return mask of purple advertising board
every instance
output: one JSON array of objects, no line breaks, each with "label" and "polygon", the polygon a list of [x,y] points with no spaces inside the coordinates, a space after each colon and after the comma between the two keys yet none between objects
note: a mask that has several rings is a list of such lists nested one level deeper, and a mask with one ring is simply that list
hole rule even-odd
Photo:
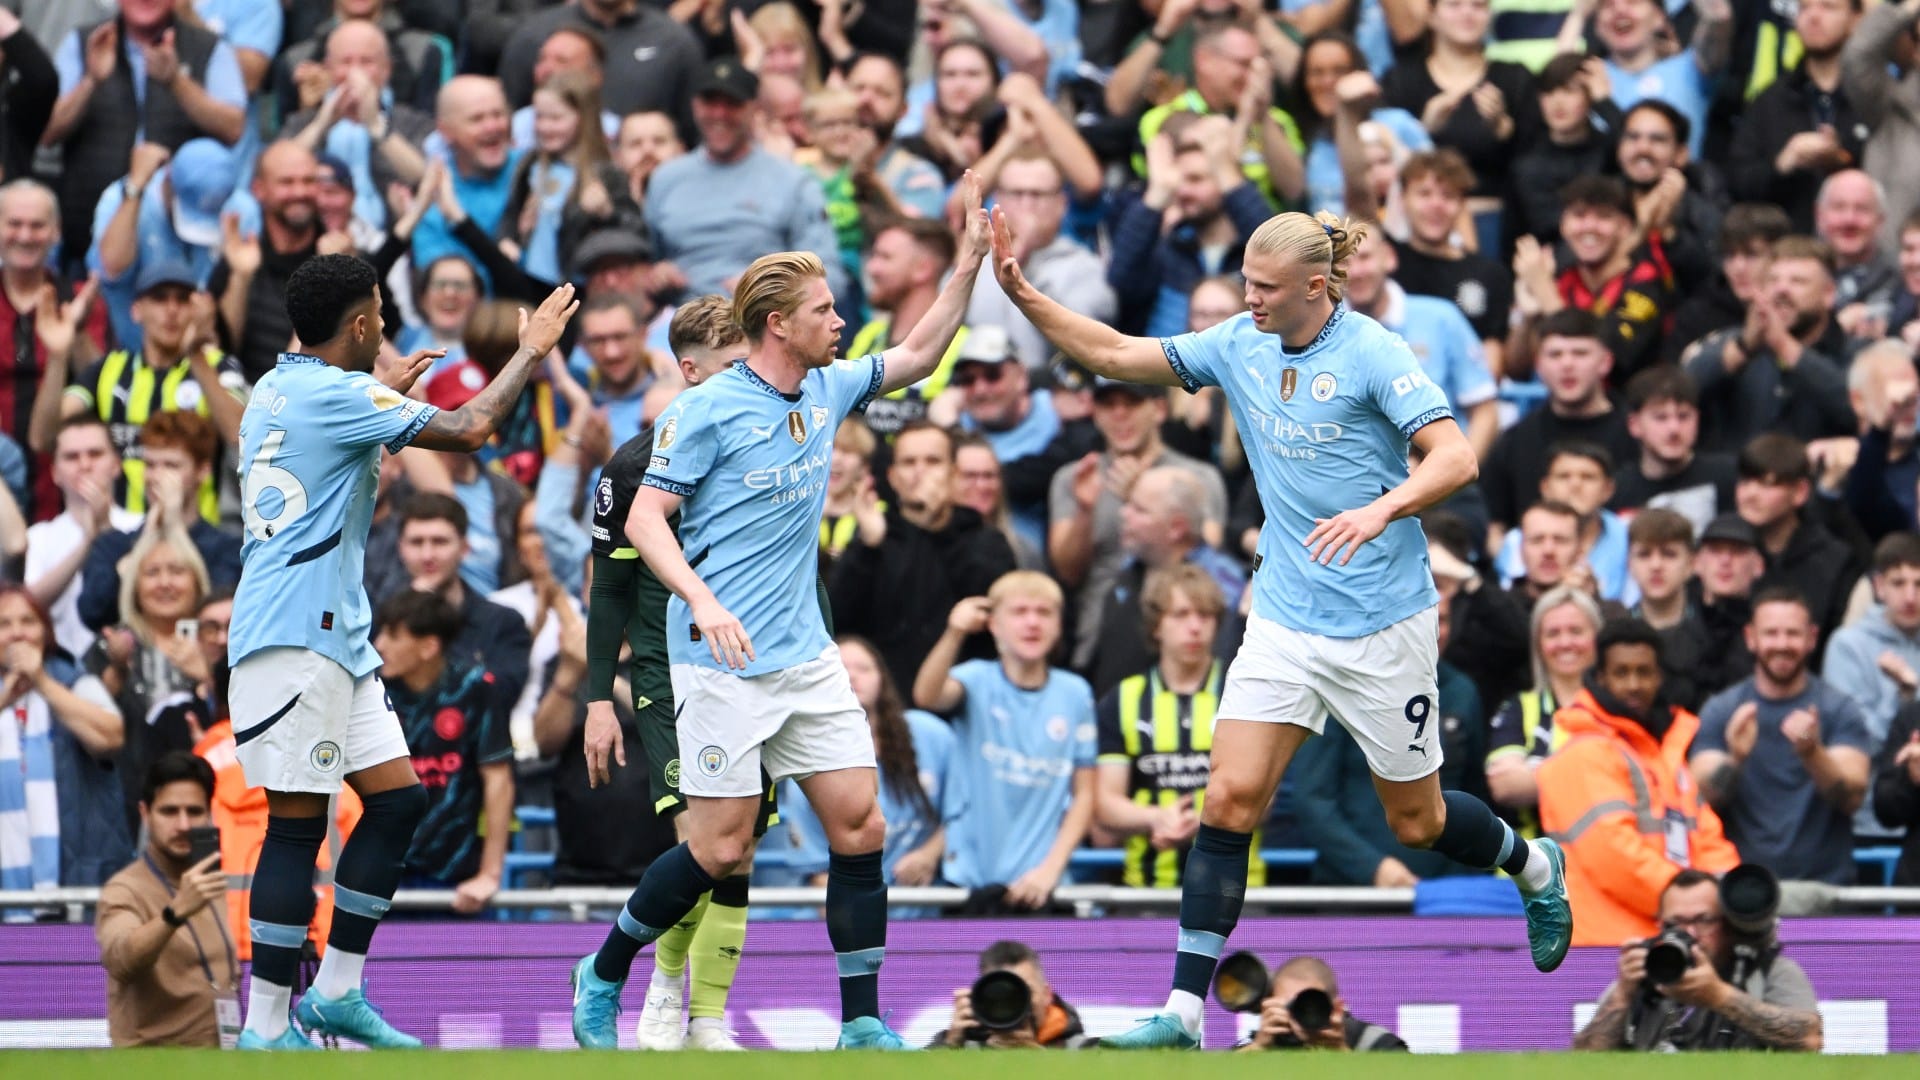
[{"label": "purple advertising board", "polygon": [[[1616,969],[1614,949],[1576,949],[1557,973],[1543,976],[1531,969],[1518,919],[1398,917],[1248,918],[1235,933],[1229,948],[1253,950],[1272,963],[1301,953],[1321,956],[1335,969],[1348,1007],[1358,1016],[1396,1029],[1418,1050],[1433,1052],[1564,1049]],[[570,1047],[568,971],[572,962],[596,947],[606,931],[596,924],[396,922],[381,929],[367,971],[371,995],[396,1025],[442,1047]],[[1013,937],[1038,950],[1057,994],[1080,1010],[1090,1033],[1122,1030],[1164,1000],[1175,926],[1170,919],[1109,918],[1097,920],[915,921],[892,924],[881,995],[895,1027],[920,1042],[946,1027],[953,990],[972,982],[977,954],[992,941]],[[1920,1051],[1920,918],[1832,918],[1789,921],[1781,930],[1788,954],[1805,967],[1822,1002],[1828,1052]],[[89,926],[0,926],[0,1047],[103,1045],[105,981]],[[837,981],[823,923],[754,922],[728,1017],[748,1047],[808,1049],[830,1047],[838,1027]],[[1232,1045],[1237,1019],[1209,1004],[1204,1041],[1209,1048]],[[650,960],[643,954],[629,992],[622,1041],[630,1042]]]}]

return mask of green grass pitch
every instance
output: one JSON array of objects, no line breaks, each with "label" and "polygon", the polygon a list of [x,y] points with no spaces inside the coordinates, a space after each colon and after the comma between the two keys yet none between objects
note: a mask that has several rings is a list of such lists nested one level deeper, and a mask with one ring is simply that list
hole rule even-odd
[{"label": "green grass pitch", "polygon": [[913,1080],[978,1080],[989,1071],[994,1080],[1156,1080],[1193,1077],[1208,1080],[1357,1080],[1612,1080],[1631,1070],[1633,1080],[1695,1080],[1710,1069],[1746,1080],[1817,1078],[1821,1080],[1908,1080],[1917,1074],[1913,1055],[1879,1058],[1741,1054],[1736,1062],[1691,1055],[1645,1055],[1630,1063],[1619,1054],[1487,1055],[1424,1056],[1368,1054],[1363,1065],[1340,1053],[1254,1054],[1155,1052],[974,1051],[928,1052],[909,1057],[875,1052],[819,1053],[674,1054],[503,1051],[280,1054],[263,1063],[257,1056],[213,1051],[125,1050],[76,1052],[26,1051],[0,1053],[0,1074],[11,1080],[65,1080],[112,1076],[150,1080],[299,1080],[391,1076],[414,1080],[628,1080],[652,1075],[681,1080],[855,1080],[911,1076]]}]

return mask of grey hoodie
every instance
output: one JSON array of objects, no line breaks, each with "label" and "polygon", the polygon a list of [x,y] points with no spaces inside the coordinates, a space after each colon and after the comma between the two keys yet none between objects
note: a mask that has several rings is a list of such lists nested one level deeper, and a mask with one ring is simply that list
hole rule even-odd
[{"label": "grey hoodie", "polygon": [[[1877,748],[1886,738],[1893,715],[1903,704],[1894,681],[1879,670],[1879,656],[1889,651],[1920,673],[1920,635],[1910,636],[1897,629],[1887,620],[1883,606],[1875,603],[1859,620],[1836,631],[1828,645],[1822,679],[1851,696],[1860,706]],[[1854,834],[1884,838],[1901,834],[1880,824],[1866,805],[1855,815]]]}]

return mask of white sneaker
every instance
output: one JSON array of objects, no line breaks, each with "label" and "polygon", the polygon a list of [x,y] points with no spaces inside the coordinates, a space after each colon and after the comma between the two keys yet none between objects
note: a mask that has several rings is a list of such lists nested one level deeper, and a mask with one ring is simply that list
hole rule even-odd
[{"label": "white sneaker", "polygon": [[682,992],[678,988],[663,989],[650,986],[637,1024],[636,1035],[639,1048],[644,1050],[677,1051],[682,1049],[686,1041],[684,1026],[684,1004]]},{"label": "white sneaker", "polygon": [[708,1051],[744,1051],[743,1047],[739,1045],[735,1038],[735,1034],[722,1027],[703,1025],[693,1028],[686,1037],[686,1049]]}]

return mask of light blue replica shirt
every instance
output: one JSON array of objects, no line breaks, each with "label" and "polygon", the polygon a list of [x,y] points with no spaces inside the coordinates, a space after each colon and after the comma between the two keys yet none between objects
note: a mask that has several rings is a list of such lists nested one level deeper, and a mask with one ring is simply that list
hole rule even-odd
[{"label": "light blue replica shirt", "polygon": [[822,617],[816,586],[819,524],[823,513],[834,432],[847,414],[864,409],[878,392],[885,372],[881,354],[843,360],[808,372],[796,394],[783,394],[741,361],[675,398],[656,424],[653,453],[642,483],[683,497],[680,540],[688,561],[719,601],[743,625],[756,655],[743,671],[716,662],[693,626],[688,603],[674,595],[667,609],[669,662],[694,664],[748,677],[783,670],[819,658],[831,642]]},{"label": "light blue replica shirt", "polygon": [[1253,585],[1255,614],[1299,632],[1353,639],[1372,634],[1438,603],[1422,528],[1412,517],[1390,523],[1379,537],[1360,547],[1346,566],[1314,563],[1304,542],[1316,522],[1365,505],[1407,480],[1410,436],[1429,423],[1452,417],[1446,400],[1405,341],[1366,316],[1337,309],[1317,337],[1303,349],[1287,349],[1278,335],[1261,332],[1246,312],[1204,331],[1160,339],[1169,363],[1190,392],[1204,386],[1220,386],[1239,426],[1267,523],[1261,533]]},{"label": "light blue replica shirt", "polygon": [[1468,409],[1496,397],[1498,388],[1487,365],[1481,340],[1455,302],[1436,297],[1409,294],[1390,278],[1385,284],[1385,307],[1377,317],[1380,324],[1406,341],[1429,378],[1441,389],[1456,417],[1462,417]]},{"label": "light blue replica shirt", "polygon": [[434,406],[403,396],[364,372],[347,372],[312,356],[283,352],[276,367],[258,382],[240,425],[239,476],[244,526],[243,573],[234,599],[228,661],[235,666],[256,651],[273,647],[299,647],[320,653],[345,667],[357,679],[374,672],[382,662],[370,643],[371,612],[363,584],[366,541],[374,507],[381,446],[395,452],[406,447],[438,412]]},{"label": "light blue replica shirt", "polygon": [[[890,783],[883,772],[879,777],[879,801],[886,823],[882,870],[885,881],[893,884],[896,864],[901,856],[925,845],[947,818],[957,810],[952,771],[957,766],[957,738],[949,726],[931,713],[909,709],[904,716],[915,755],[919,782],[932,813],[921,810],[908,794]],[[788,856],[788,867],[807,877],[829,869],[829,845],[824,827],[804,797],[781,801],[780,815],[797,840]]]},{"label": "light blue replica shirt", "polygon": [[1010,682],[998,660],[973,660],[954,667],[950,676],[965,688],[965,699],[952,724],[958,740],[957,774],[963,807],[949,822],[943,876],[953,884],[969,888],[1011,883],[1040,864],[1055,840],[1072,801],[1075,770],[1096,765],[1097,734],[1092,689],[1080,676],[1054,668],[1042,688],[1027,691]]},{"label": "light blue replica shirt", "polygon": [[1612,91],[1612,99],[1623,113],[1639,102],[1650,98],[1664,101],[1686,116],[1690,123],[1689,154],[1696,159],[1701,155],[1714,82],[1701,71],[1694,51],[1690,48],[1657,62],[1638,74],[1632,73],[1609,60],[1605,64]]}]

